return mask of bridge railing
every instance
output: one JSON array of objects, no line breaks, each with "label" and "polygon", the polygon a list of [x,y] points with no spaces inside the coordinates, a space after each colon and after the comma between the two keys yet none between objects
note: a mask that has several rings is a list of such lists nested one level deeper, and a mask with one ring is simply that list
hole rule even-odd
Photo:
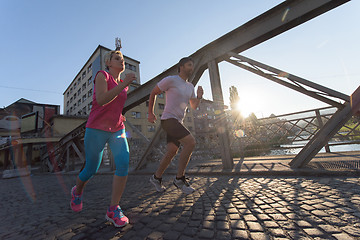
[{"label": "bridge railing", "polygon": [[[232,151],[243,155],[260,154],[266,154],[275,149],[296,148],[302,148],[321,128],[332,116],[336,112],[337,108],[333,107],[326,107],[276,116],[272,116],[267,118],[258,118],[250,117],[237,124],[232,124]],[[326,151],[330,153],[330,146],[349,144],[356,144],[360,143],[360,123],[359,118],[354,116],[335,134],[325,147]]]}]

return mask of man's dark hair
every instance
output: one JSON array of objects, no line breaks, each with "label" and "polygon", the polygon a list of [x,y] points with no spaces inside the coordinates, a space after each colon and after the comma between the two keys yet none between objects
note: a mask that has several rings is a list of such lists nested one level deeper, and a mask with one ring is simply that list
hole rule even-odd
[{"label": "man's dark hair", "polygon": [[178,64],[178,72],[180,72],[180,67],[187,63],[187,62],[192,61],[193,63],[193,59],[190,57],[185,57],[181,59],[180,60]]}]

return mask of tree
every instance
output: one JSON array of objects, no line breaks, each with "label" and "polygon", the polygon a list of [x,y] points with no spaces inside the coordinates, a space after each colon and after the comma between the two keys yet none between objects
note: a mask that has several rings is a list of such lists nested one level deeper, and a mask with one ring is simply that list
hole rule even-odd
[{"label": "tree", "polygon": [[235,86],[231,86],[229,89],[230,95],[230,104],[231,110],[236,110],[236,107],[238,103],[240,98],[239,97],[237,89]]}]

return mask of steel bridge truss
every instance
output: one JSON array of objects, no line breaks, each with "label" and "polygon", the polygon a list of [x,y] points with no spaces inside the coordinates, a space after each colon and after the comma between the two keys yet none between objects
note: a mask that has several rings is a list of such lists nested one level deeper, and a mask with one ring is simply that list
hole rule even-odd
[{"label": "steel bridge truss", "polygon": [[286,72],[245,57],[235,53],[228,53],[229,58],[226,61],[251,72],[275,82],[328,104],[339,109],[315,135],[309,142],[290,163],[290,166],[294,168],[303,167],[314,157],[353,115],[350,104],[350,96],[344,94],[299,77]]},{"label": "steel bridge truss", "polygon": [[[244,51],[320,15],[345,3],[351,0],[287,0],[216,40],[203,47],[191,55],[196,67],[193,76],[190,80],[195,86],[204,72],[208,68],[213,100],[219,108],[218,110],[224,113],[224,106],[218,63],[224,61],[228,62],[302,93],[336,107],[339,109],[332,117],[296,157],[291,163],[291,167],[300,167],[305,165],[337,131],[351,116],[351,107],[349,101],[349,96],[327,88],[288,73],[255,61],[238,54]],[[176,74],[177,65],[175,65],[170,68],[129,93],[124,108],[124,112],[148,100],[151,90],[156,86],[157,82],[166,76]],[[218,134],[221,151],[221,156],[224,169],[232,168],[233,162],[230,146],[228,130],[225,128]],[[77,146],[72,144],[71,134],[67,134],[60,142],[56,149],[73,146]],[[148,149],[154,145],[154,140],[158,139],[160,129],[149,145]],[[224,117],[223,122],[219,122],[219,126],[226,126]],[[84,124],[75,130],[75,132],[84,129]],[[144,156],[139,164],[144,164]],[[66,154],[64,149],[59,152]],[[340,100],[340,103],[335,100]]]}]

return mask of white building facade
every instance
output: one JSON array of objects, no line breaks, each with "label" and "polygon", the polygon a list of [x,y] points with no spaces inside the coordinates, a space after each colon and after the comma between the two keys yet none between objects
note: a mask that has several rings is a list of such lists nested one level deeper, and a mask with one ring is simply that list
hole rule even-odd
[{"label": "white building facade", "polygon": [[[107,52],[112,50],[99,45],[82,68],[72,81],[63,94],[64,96],[64,110],[63,114],[66,115],[85,116],[89,115],[92,106],[93,84],[94,79],[97,72],[101,70],[105,70],[104,58]],[[126,74],[131,72],[136,74],[137,79],[135,84],[140,85],[140,74],[139,69],[140,62],[136,60],[130,58],[124,55],[125,65],[125,71],[122,73],[121,78],[124,78]],[[131,85],[130,88],[131,91]]]}]

